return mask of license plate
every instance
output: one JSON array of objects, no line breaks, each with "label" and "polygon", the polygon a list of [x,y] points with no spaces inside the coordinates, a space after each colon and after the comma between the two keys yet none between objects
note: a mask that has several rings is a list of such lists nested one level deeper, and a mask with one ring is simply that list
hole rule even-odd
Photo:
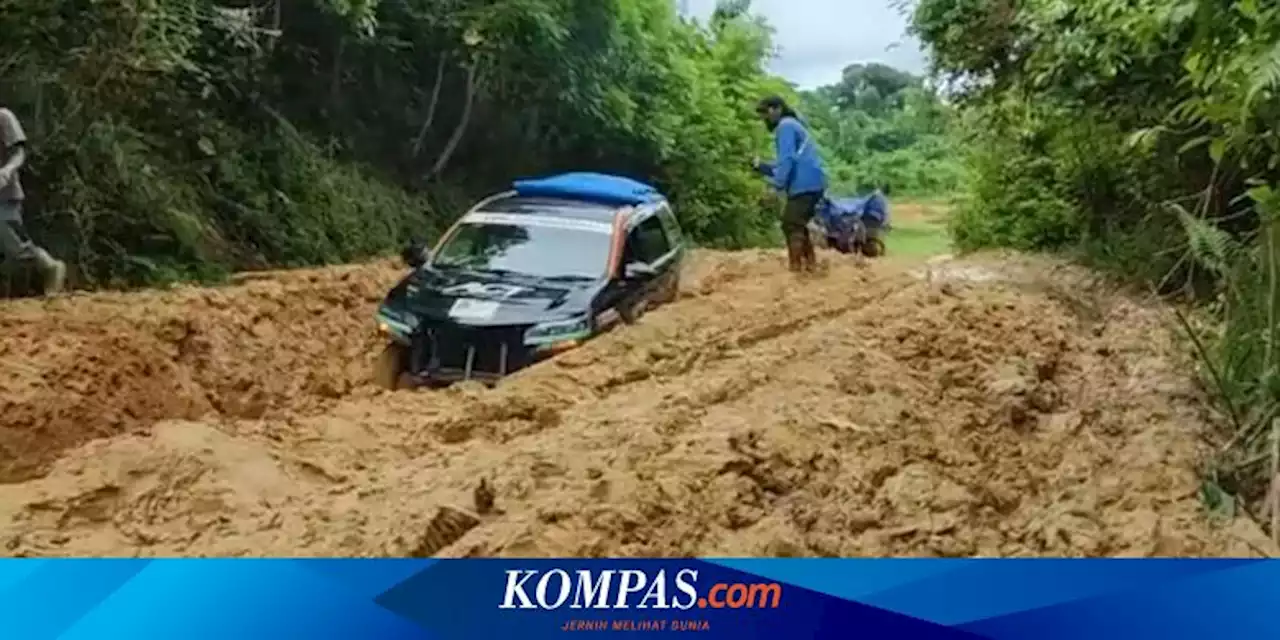
[{"label": "license plate", "polygon": [[494,301],[478,300],[462,298],[455,301],[450,310],[450,316],[456,318],[465,319],[480,320],[492,318],[496,313],[501,303]]}]

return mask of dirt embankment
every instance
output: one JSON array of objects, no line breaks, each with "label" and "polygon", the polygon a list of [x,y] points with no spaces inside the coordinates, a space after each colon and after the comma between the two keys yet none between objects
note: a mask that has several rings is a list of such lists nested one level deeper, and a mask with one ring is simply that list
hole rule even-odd
[{"label": "dirt embankment", "polygon": [[83,297],[0,306],[0,546],[17,555],[843,555],[1251,555],[1271,551],[1252,524],[1210,525],[1196,498],[1203,421],[1195,394],[1178,371],[1158,310],[1124,298],[1065,287],[1075,275],[1045,275],[1045,265],[991,260],[919,274],[889,261],[865,267],[837,259],[827,275],[798,285],[772,253],[697,254],[683,299],[629,327],[488,389],[464,385],[440,392],[381,392],[363,384],[378,343],[370,331],[373,305],[398,274],[391,264],[280,274],[226,289]]},{"label": "dirt embankment", "polygon": [[146,430],[157,421],[215,416],[225,420],[311,413],[323,410],[367,381],[367,366],[378,340],[369,332],[370,310],[397,276],[393,266],[387,265],[264,275],[243,285],[221,289],[184,288],[168,292],[80,296],[47,303],[28,301],[0,306],[0,472],[0,483],[39,477],[66,450],[96,438]]}]

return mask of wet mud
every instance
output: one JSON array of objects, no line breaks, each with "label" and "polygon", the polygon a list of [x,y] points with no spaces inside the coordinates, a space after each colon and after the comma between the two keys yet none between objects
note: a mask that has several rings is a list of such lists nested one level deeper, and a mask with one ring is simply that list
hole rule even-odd
[{"label": "wet mud", "polygon": [[777,252],[695,253],[680,299],[623,328],[490,388],[465,384],[446,389],[386,392],[367,384],[379,343],[371,322],[375,303],[400,274],[393,263],[258,275],[234,286],[15,302],[0,306],[0,542],[6,555],[577,556],[1249,556],[1273,552],[1252,522],[1211,522],[1196,496],[1207,422],[1159,306],[1100,289],[1075,270],[1032,259],[985,257],[925,265],[847,260],[829,254],[823,275],[800,280],[786,273]]}]

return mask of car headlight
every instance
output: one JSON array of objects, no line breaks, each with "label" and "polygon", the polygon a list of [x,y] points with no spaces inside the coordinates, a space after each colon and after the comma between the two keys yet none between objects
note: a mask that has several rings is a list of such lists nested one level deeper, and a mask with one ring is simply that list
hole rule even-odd
[{"label": "car headlight", "polygon": [[534,326],[527,330],[524,337],[524,344],[529,345],[541,345],[576,339],[586,338],[590,332],[590,321],[586,318],[578,318],[569,320],[546,322]]},{"label": "car headlight", "polygon": [[382,306],[377,313],[377,321],[383,330],[403,339],[407,339],[417,327],[419,321],[416,315]]}]

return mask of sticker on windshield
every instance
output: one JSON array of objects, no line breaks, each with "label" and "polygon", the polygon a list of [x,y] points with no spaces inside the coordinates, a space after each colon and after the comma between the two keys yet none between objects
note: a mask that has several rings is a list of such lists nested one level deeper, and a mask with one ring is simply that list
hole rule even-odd
[{"label": "sticker on windshield", "polygon": [[500,303],[495,301],[460,298],[455,301],[450,310],[449,315],[455,319],[478,320],[488,320],[494,316],[499,308]]},{"label": "sticker on windshield", "polygon": [[610,223],[549,216],[527,215],[518,215],[494,213],[475,212],[465,216],[464,222],[476,224],[503,224],[517,226],[526,226],[547,227],[607,234],[611,234],[613,229]]}]

